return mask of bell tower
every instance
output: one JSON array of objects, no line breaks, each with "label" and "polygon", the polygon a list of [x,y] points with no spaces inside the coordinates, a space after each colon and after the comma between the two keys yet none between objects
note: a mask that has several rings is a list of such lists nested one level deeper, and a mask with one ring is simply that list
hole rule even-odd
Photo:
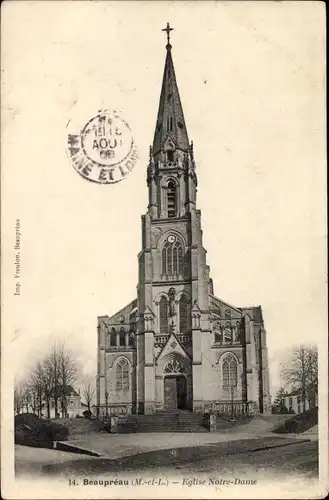
[{"label": "bell tower", "polygon": [[189,144],[188,136],[174,69],[169,36],[172,29],[168,24],[165,30],[168,38],[166,48],[167,52],[158,112],[153,142],[153,147],[150,148],[150,156],[147,174],[147,180],[149,191],[149,201],[148,212],[152,219],[172,219],[186,216],[196,204],[196,189],[197,181],[193,153],[193,144]]},{"label": "bell tower", "polygon": [[[147,170],[148,200],[147,212],[142,218],[142,250],[139,255],[139,277],[138,292],[139,318],[139,333],[137,341],[137,354],[141,364],[137,368],[139,411],[154,412],[162,397],[163,388],[160,381],[163,376],[159,367],[168,342],[173,346],[178,346],[182,351],[175,356],[176,368],[180,359],[185,356],[184,362],[187,369],[187,391],[186,398],[188,409],[193,409],[195,400],[202,387],[201,372],[197,375],[198,367],[201,363],[201,321],[193,322],[199,325],[199,335],[192,329],[192,309],[208,310],[209,269],[206,265],[206,252],[202,245],[201,212],[196,207],[197,180],[193,149],[193,143],[189,143],[187,130],[173,63],[170,36],[171,29],[168,23],[164,30],[167,34],[166,57],[153,144],[150,148],[149,163]],[[209,329],[208,321],[203,328]]]}]

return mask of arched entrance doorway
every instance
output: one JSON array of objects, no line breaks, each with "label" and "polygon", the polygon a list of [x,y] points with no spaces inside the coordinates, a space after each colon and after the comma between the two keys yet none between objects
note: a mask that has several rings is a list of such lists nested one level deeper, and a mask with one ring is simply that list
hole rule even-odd
[{"label": "arched entrance doorway", "polygon": [[184,375],[169,375],[164,377],[164,409],[168,410],[183,409],[187,409],[187,386],[186,379]]},{"label": "arched entrance doorway", "polygon": [[167,364],[164,370],[164,409],[168,410],[183,409],[187,409],[187,385],[186,376],[182,372],[184,371],[184,367],[182,363],[175,359]]}]

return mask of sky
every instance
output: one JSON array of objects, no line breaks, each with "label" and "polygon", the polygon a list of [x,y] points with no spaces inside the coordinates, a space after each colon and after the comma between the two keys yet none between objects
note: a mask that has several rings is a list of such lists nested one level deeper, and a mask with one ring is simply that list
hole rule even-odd
[{"label": "sky", "polygon": [[[146,171],[149,147],[153,139],[165,57],[166,36],[162,31],[168,20],[172,26],[172,52],[189,138],[193,140],[198,179],[198,207],[202,212],[203,239],[217,297],[238,307],[262,304],[267,334],[272,395],[279,385],[279,359],[294,344],[313,343],[326,347],[326,191],[324,85],[324,5],[318,2],[188,2],[188,17],[185,2],[6,2],[3,9],[2,161],[3,301],[3,353],[7,372],[22,377],[57,338],[73,350],[86,374],[96,372],[97,315],[111,315],[136,297],[137,255],[141,248],[141,216],[147,209]],[[140,156],[134,169],[124,181],[114,185],[101,185],[85,181],[73,168],[66,154],[67,125],[81,127],[102,108],[118,109],[131,128]],[[15,296],[15,220],[21,220],[21,295]]]}]

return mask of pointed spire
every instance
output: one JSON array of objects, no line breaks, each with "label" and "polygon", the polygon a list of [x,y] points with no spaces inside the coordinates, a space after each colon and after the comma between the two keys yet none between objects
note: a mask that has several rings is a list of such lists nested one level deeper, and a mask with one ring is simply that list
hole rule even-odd
[{"label": "pointed spire", "polygon": [[168,136],[173,140],[176,148],[185,151],[189,151],[189,144],[183,111],[179,94],[171,52],[170,33],[173,30],[167,22],[167,26],[164,30],[167,34],[167,43],[166,47],[167,51],[160,99],[156,126],[153,143],[153,154],[155,155],[163,148]]}]

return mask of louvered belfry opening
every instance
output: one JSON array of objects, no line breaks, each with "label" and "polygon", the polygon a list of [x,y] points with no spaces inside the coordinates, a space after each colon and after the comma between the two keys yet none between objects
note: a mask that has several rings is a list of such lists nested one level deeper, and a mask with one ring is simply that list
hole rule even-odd
[{"label": "louvered belfry opening", "polygon": [[168,184],[167,193],[167,210],[168,218],[175,217],[176,215],[176,187],[174,183],[175,182],[170,181]]}]

